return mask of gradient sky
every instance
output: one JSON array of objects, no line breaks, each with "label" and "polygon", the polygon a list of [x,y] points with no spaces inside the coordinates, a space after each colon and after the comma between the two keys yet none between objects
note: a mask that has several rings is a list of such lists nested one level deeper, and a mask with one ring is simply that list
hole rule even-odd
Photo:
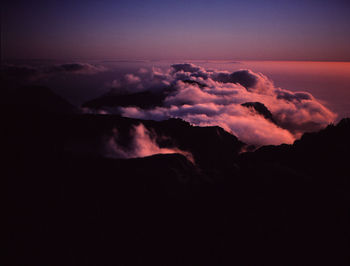
[{"label": "gradient sky", "polygon": [[2,8],[2,56],[6,59],[144,59],[152,60],[161,59],[200,59],[267,60],[303,60],[350,61],[350,0],[345,0],[298,0],[278,1],[246,0],[242,1],[174,0],[137,0],[117,1],[107,0],[93,1],[89,0],[61,1],[26,1],[6,0]]}]

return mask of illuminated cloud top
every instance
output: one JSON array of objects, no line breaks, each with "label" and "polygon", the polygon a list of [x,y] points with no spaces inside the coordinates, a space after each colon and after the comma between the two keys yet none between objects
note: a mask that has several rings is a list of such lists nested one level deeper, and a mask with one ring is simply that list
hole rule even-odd
[{"label": "illuminated cloud top", "polygon": [[[181,118],[195,125],[206,126],[220,126],[246,143],[257,145],[270,144],[291,143],[304,132],[318,130],[333,122],[337,116],[309,93],[300,91],[295,92],[274,86],[273,81],[262,74],[245,69],[232,72],[213,70],[208,70],[193,64],[185,63],[183,64],[176,64],[167,69],[141,69],[137,72],[128,74],[112,82],[113,87],[109,93],[99,99],[90,102],[85,106],[92,107],[114,106],[121,115],[128,117],[157,120],[164,120],[172,117]],[[146,106],[139,101],[140,96],[143,100],[146,96],[150,98],[153,96],[158,101],[147,101],[151,104]]]}]

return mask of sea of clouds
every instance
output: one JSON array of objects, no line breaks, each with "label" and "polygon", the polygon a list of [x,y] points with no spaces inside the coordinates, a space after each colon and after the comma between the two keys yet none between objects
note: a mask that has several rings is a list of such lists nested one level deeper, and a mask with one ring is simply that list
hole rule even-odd
[{"label": "sea of clouds", "polygon": [[[151,67],[146,68],[142,67],[137,71],[119,76],[110,82],[106,81],[107,87],[111,88],[109,95],[132,94],[139,92],[149,91],[157,97],[161,95],[162,100],[160,104],[145,108],[135,105],[117,107],[115,111],[122,116],[134,118],[160,120],[171,118],[180,118],[194,125],[203,126],[220,126],[246,143],[258,146],[272,144],[291,143],[305,132],[318,130],[325,127],[336,119],[336,115],[311,94],[303,91],[291,91],[275,86],[272,80],[263,74],[244,69],[232,72],[205,68],[189,63],[180,63],[161,68]],[[90,76],[111,71],[108,67],[99,64],[81,63],[65,63],[43,66],[26,66],[6,64],[2,66],[1,71],[4,77],[11,80],[38,81],[46,80],[50,77],[69,75]],[[109,108],[101,108],[98,113],[109,113]],[[140,132],[134,129],[135,133]]]},{"label": "sea of clouds", "polygon": [[[156,94],[161,92],[165,95],[162,105],[145,109],[135,106],[119,107],[117,112],[126,117],[159,120],[167,119],[173,117],[184,119],[194,125],[205,126],[220,126],[246,143],[256,145],[291,143],[304,132],[319,130],[335,120],[336,114],[328,109],[308,92],[294,92],[275,86],[272,80],[261,73],[255,73],[251,70],[245,69],[231,72],[206,69],[193,64],[186,63],[182,64],[175,64],[166,69],[150,68],[152,69],[141,68],[138,72],[127,74],[109,84],[112,88],[111,93],[118,94],[133,93],[143,91],[150,91]],[[272,115],[273,119],[268,119],[252,105],[257,102],[263,104]],[[252,103],[249,105],[243,106],[244,103]]]}]

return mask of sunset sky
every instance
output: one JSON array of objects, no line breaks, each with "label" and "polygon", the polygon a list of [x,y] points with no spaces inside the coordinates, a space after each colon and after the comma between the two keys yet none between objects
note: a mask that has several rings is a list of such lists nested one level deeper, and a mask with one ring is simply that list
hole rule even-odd
[{"label": "sunset sky", "polygon": [[2,56],[6,59],[144,59],[152,60],[163,59],[183,60],[188,59],[261,60],[299,60],[322,61],[350,61],[350,0],[326,0],[267,1],[233,1],[183,0],[171,1],[163,0],[93,1],[89,0],[79,1],[42,1],[6,0],[2,10]]}]

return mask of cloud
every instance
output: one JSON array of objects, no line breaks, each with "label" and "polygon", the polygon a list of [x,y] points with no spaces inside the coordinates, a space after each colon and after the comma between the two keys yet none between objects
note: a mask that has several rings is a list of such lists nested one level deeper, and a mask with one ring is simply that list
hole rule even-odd
[{"label": "cloud", "polygon": [[172,67],[176,73],[181,71],[186,72],[193,73],[197,74],[203,72],[201,73],[206,73],[206,70],[203,68],[190,63],[185,63],[181,64],[173,64]]},{"label": "cloud", "polygon": [[133,158],[144,157],[153,155],[158,154],[171,154],[176,153],[181,154],[194,164],[194,160],[192,154],[189,152],[181,150],[175,147],[169,148],[163,148],[159,147],[156,141],[156,136],[152,135],[144,126],[142,123],[133,127],[130,133],[130,135],[132,138],[130,143],[126,147],[119,144],[119,135],[117,129],[114,129],[113,134],[108,140],[105,144],[105,150],[106,156],[114,158]]},{"label": "cloud", "polygon": [[219,81],[227,83],[236,83],[240,84],[246,88],[251,88],[255,87],[259,80],[257,76],[249,70],[240,70],[240,71],[233,72],[235,73],[225,75],[224,73],[219,73],[216,78],[217,81]]},{"label": "cloud", "polygon": [[155,106],[151,108],[143,109],[136,105],[125,106],[118,109],[119,113],[124,116],[138,118],[160,120],[172,117],[181,118],[195,125],[217,125],[232,133],[246,143],[257,145],[291,143],[304,132],[318,130],[326,126],[336,118],[335,114],[323,105],[308,92],[295,92],[276,87],[270,79],[261,73],[256,73],[250,70],[244,69],[230,73],[226,71],[208,70],[190,63],[172,65],[170,68],[161,70],[153,68],[149,70],[144,69],[124,77],[120,82],[126,86],[129,94],[135,90],[158,92],[164,95],[161,106]]},{"label": "cloud", "polygon": [[246,143],[258,145],[265,144],[293,143],[294,139],[293,135],[287,130],[281,128],[259,115],[251,114],[246,108],[235,105],[221,106],[211,103],[204,104],[185,105],[166,107],[159,107],[149,110],[145,110],[135,107],[131,107],[121,108],[123,116],[145,119],[163,120],[172,117],[178,117],[195,125],[204,126],[211,126],[216,125],[221,127],[237,136],[241,140]]},{"label": "cloud", "polygon": [[85,63],[70,63],[66,64],[54,65],[43,69],[41,70],[45,73],[53,74],[60,73],[73,73],[87,75],[95,74],[97,73],[106,71],[106,69],[104,66],[96,65]]},{"label": "cloud", "polygon": [[31,66],[19,65],[4,64],[1,68],[1,73],[4,78],[8,79],[12,79],[31,80],[36,78],[40,73],[40,71],[36,68]]},{"label": "cloud", "polygon": [[9,81],[13,80],[27,82],[39,80],[39,79],[51,77],[57,74],[72,74],[91,75],[108,70],[103,66],[84,63],[66,63],[64,64],[58,64],[46,66],[38,66],[22,65],[4,64],[1,68],[2,77]]},{"label": "cloud", "polygon": [[134,92],[141,91],[145,88],[144,87],[142,83],[141,78],[133,74],[127,74],[118,80],[113,80],[111,84],[110,83],[110,87],[112,87],[115,92],[119,91],[120,92],[129,92],[133,91]]},{"label": "cloud", "polygon": [[140,68],[137,73],[126,74],[120,78],[112,81],[109,85],[112,88],[111,93],[118,94],[132,93],[139,92],[147,90],[150,90],[154,92],[161,92],[165,90],[171,85],[172,79],[170,73],[166,73],[159,69],[154,67],[150,70],[145,68]]},{"label": "cloud", "polygon": [[300,102],[303,100],[313,100],[313,96],[309,93],[305,92],[298,92],[292,93],[289,91],[280,89],[276,89],[275,91],[277,99],[283,99],[290,102],[296,101]]}]

